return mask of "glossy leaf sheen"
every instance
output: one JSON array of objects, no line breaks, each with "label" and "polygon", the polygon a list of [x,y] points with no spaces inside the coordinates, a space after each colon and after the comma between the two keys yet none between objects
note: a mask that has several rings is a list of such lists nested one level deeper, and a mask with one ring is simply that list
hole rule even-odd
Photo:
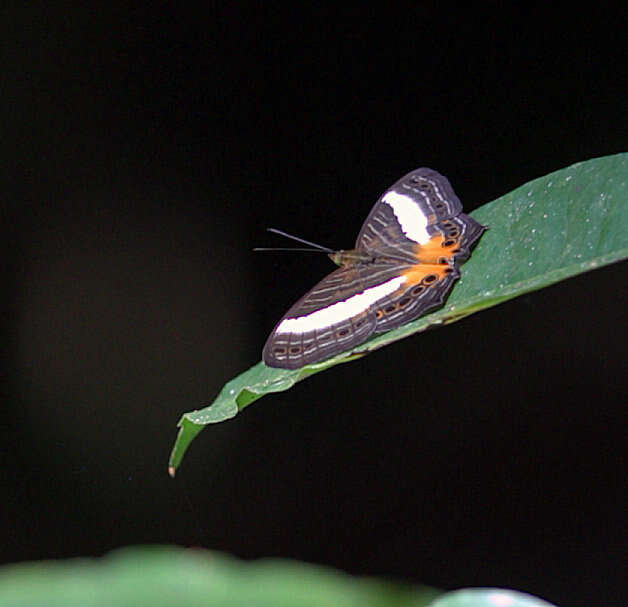
[{"label": "glossy leaf sheen", "polygon": [[358,347],[322,362],[295,370],[269,368],[261,362],[226,384],[211,406],[184,414],[179,423],[180,430],[170,460],[171,475],[178,466],[188,445],[204,425],[228,419],[265,394],[286,390],[302,379],[340,363],[354,360],[373,350],[438,324],[447,324],[507,300],[628,257],[628,154],[624,153],[578,163],[530,182],[473,212],[471,216],[489,228],[480,240],[471,257],[462,267],[462,275],[442,308],[390,332],[376,336]]},{"label": "glossy leaf sheen", "polygon": [[551,604],[531,595],[505,589],[487,588],[470,588],[447,593],[430,603],[428,607],[553,607]]}]

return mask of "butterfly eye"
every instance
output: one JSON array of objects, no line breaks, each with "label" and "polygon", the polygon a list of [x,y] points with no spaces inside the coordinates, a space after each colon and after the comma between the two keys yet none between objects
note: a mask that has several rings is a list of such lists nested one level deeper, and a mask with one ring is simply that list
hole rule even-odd
[{"label": "butterfly eye", "polygon": [[286,353],[286,349],[282,347],[277,347],[273,349],[273,352],[277,355],[282,355]]},{"label": "butterfly eye", "polygon": [[445,248],[453,246],[456,242],[456,241],[452,239],[448,239],[444,241],[441,246]]},{"label": "butterfly eye", "polygon": [[361,328],[359,327],[363,326],[367,319],[365,318],[367,317],[364,317],[360,319],[355,323],[356,328]]},{"label": "butterfly eye", "polygon": [[299,346],[293,346],[291,347],[290,348],[290,354],[297,354],[301,352],[301,347]]},{"label": "butterfly eye", "polygon": [[422,282],[427,285],[429,285],[433,283],[437,280],[437,276],[434,274],[430,274],[424,277]]},{"label": "butterfly eye", "polygon": [[349,330],[348,328],[345,328],[338,330],[337,334],[339,337],[343,337],[349,334]]},{"label": "butterfly eye", "polygon": [[411,299],[411,298],[406,296],[399,300],[398,305],[400,308],[404,308],[405,307],[410,303]]},{"label": "butterfly eye", "polygon": [[384,313],[389,314],[393,312],[396,309],[396,305],[394,304],[390,304],[384,308]]},{"label": "butterfly eye", "polygon": [[416,297],[417,296],[421,294],[425,289],[426,288],[422,285],[417,285],[419,286],[414,287],[411,292],[411,295]]}]

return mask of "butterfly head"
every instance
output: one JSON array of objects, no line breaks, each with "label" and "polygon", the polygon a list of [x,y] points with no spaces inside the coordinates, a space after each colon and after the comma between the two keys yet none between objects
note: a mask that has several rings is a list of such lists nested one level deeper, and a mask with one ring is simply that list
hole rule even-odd
[{"label": "butterfly head", "polygon": [[361,249],[354,249],[350,250],[342,250],[333,252],[328,254],[329,258],[337,265],[343,267],[352,266],[361,263],[372,261],[372,255]]}]

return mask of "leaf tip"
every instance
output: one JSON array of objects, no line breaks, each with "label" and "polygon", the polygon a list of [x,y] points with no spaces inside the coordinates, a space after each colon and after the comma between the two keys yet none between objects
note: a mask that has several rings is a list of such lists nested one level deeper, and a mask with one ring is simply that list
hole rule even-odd
[{"label": "leaf tip", "polygon": [[172,465],[168,467],[168,473],[171,478],[174,478],[176,473],[176,469],[174,465],[173,467]]}]

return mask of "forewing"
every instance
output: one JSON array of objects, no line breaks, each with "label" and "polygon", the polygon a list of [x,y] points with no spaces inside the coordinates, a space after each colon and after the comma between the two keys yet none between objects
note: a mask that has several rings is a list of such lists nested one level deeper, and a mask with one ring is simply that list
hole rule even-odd
[{"label": "forewing", "polygon": [[364,341],[373,333],[376,324],[374,314],[364,299],[356,299],[369,285],[356,266],[339,268],[327,276],[292,306],[273,330],[263,348],[263,361],[269,366],[293,369],[325,359]]},{"label": "forewing", "polygon": [[447,178],[432,169],[426,168],[419,168],[405,175],[381,195],[365,221],[356,241],[356,248],[364,248],[368,250],[378,250],[401,247],[406,249],[410,246],[428,241],[437,231],[436,224],[445,219],[457,216],[462,210],[462,205]]}]

